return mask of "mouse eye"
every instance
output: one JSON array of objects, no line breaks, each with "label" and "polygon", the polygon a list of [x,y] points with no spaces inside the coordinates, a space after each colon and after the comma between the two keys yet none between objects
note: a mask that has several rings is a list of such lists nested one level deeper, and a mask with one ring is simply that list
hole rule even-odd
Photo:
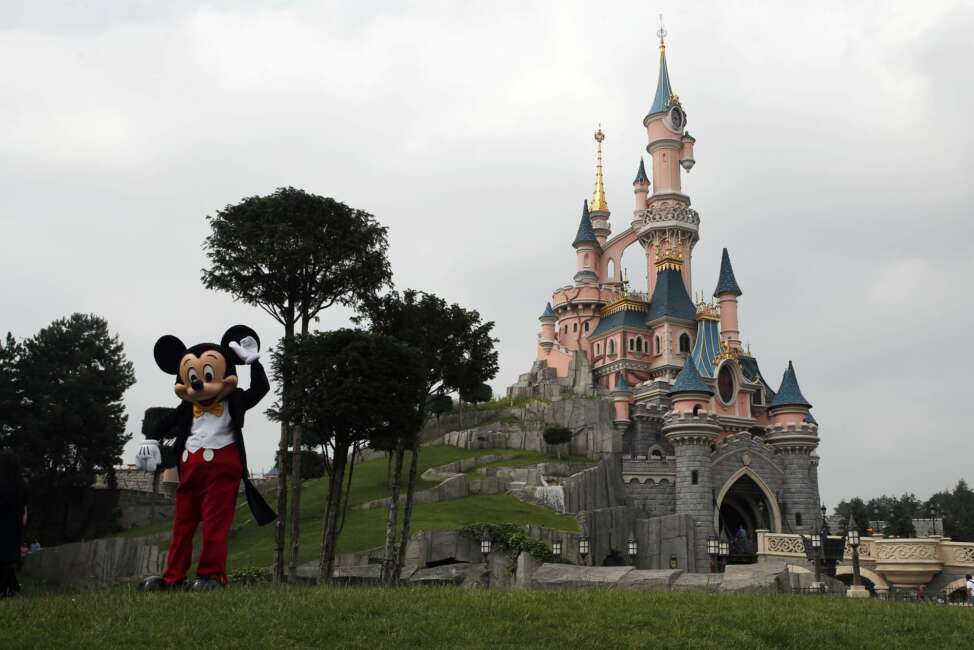
[{"label": "mouse eye", "polygon": [[195,368],[190,368],[187,372],[187,377],[190,383],[198,381],[198,374]]},{"label": "mouse eye", "polygon": [[213,369],[211,365],[208,364],[204,366],[204,378],[205,382],[212,382],[214,378],[215,374]]}]

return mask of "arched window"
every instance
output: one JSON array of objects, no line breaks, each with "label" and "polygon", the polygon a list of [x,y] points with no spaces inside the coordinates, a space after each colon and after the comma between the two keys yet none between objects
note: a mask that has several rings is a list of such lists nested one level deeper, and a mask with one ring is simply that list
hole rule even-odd
[{"label": "arched window", "polygon": [[610,259],[607,266],[607,278],[611,280],[614,278],[615,272],[615,265],[614,260]]},{"label": "arched window", "polygon": [[589,332],[590,324],[589,326],[589,321],[586,321],[584,324],[584,332]]},{"label": "arched window", "polygon": [[628,343],[628,347],[629,351],[635,351],[636,338],[629,338]]},{"label": "arched window", "polygon": [[795,520],[796,526],[802,526],[802,513],[796,511],[795,516]]},{"label": "arched window", "polygon": [[654,340],[655,346],[655,353],[660,355],[661,351],[661,340],[659,336],[657,335]]},{"label": "arched window", "polygon": [[663,456],[661,451],[658,449],[654,449],[651,454],[652,458],[655,460],[662,460]]},{"label": "arched window", "polygon": [[679,349],[681,353],[690,353],[690,338],[688,334],[684,332],[680,335],[679,342]]},{"label": "arched window", "polygon": [[596,343],[594,347],[595,356],[596,355],[600,355],[601,351],[601,345],[600,343]]},{"label": "arched window", "polygon": [[578,330],[578,324],[576,321],[573,325],[573,332],[577,332]]},{"label": "arched window", "polygon": [[607,346],[608,354],[611,355],[615,354],[615,343],[614,339],[610,339],[608,342]]}]

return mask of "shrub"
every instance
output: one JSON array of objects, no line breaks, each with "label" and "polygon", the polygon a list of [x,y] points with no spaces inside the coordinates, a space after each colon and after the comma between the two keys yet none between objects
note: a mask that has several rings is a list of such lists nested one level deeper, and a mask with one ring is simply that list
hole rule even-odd
[{"label": "shrub", "polygon": [[514,562],[521,553],[527,553],[532,557],[542,562],[553,562],[557,559],[544,542],[527,534],[517,525],[508,523],[504,524],[474,523],[460,529],[459,534],[470,539],[481,540],[486,536],[491,542],[493,550],[504,553],[512,562],[511,571],[515,568]]},{"label": "shrub", "polygon": [[[314,479],[321,478],[325,473],[325,464],[324,459],[321,454],[312,450],[307,449],[302,450],[301,465],[301,479]],[[285,455],[284,463],[277,462],[278,468],[290,475],[293,455],[290,452]]]},{"label": "shrub", "polygon": [[572,434],[571,430],[563,426],[547,426],[543,432],[543,438],[546,443],[550,445],[558,445],[568,443],[572,440]]}]

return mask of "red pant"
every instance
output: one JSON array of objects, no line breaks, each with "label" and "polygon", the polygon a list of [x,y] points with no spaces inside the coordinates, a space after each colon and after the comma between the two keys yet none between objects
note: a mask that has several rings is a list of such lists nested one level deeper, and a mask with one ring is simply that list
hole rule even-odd
[{"label": "red pant", "polygon": [[[193,540],[198,524],[202,521],[202,548],[197,567],[197,575],[226,583],[227,540],[233,519],[242,470],[238,448],[235,443],[218,450],[198,450],[190,455],[187,451],[180,460],[179,484],[176,494],[176,509],[164,580],[171,585],[184,581],[192,560]],[[212,452],[212,460],[206,460]]]}]

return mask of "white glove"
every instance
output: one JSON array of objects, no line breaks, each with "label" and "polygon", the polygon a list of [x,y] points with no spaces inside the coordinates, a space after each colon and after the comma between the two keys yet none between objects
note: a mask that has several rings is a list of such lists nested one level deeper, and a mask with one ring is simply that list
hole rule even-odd
[{"label": "white glove", "polygon": [[154,473],[156,469],[161,463],[161,453],[158,441],[151,439],[146,439],[139,448],[136,454],[135,464],[136,468],[147,472]]},{"label": "white glove", "polygon": [[248,335],[239,342],[230,342],[229,346],[243,363],[250,364],[259,359],[259,347],[255,339]]}]

